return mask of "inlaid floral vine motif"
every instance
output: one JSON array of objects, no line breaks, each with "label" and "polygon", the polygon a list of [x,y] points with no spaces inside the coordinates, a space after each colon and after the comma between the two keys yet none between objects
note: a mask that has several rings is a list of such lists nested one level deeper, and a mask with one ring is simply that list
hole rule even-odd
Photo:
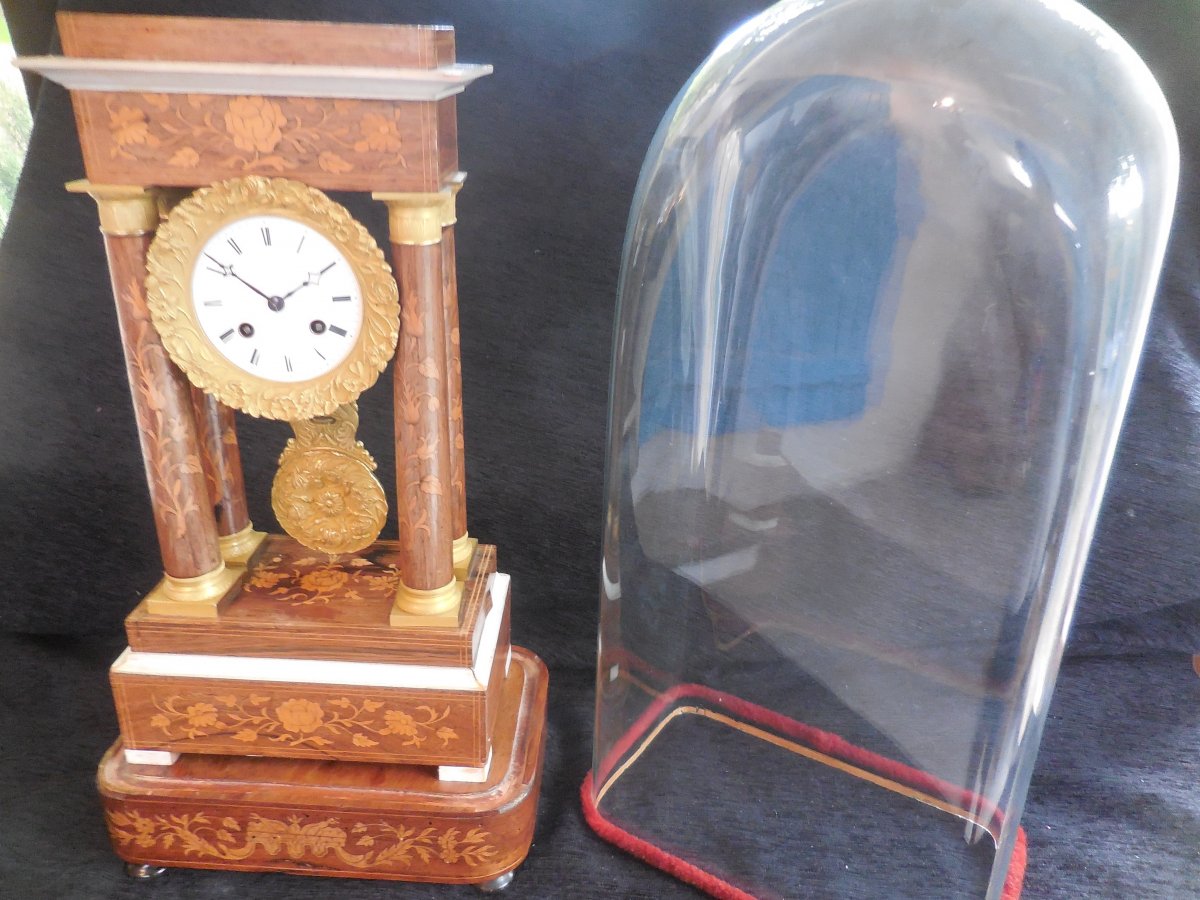
[{"label": "inlaid floral vine motif", "polygon": [[216,736],[229,736],[248,745],[259,743],[295,747],[323,748],[339,743],[365,749],[380,747],[385,751],[403,748],[423,748],[428,741],[441,750],[458,739],[457,731],[445,724],[451,713],[448,706],[439,711],[430,705],[420,705],[411,710],[396,708],[371,698],[352,701],[348,696],[318,702],[306,697],[279,698],[266,694],[202,696],[186,696],[176,694],[161,700],[151,697],[156,711],[150,720],[151,727],[160,730],[167,740],[194,740]]},{"label": "inlaid floral vine motif", "polygon": [[106,95],[104,103],[110,158],[128,161],[165,160],[169,167],[185,171],[205,163],[236,173],[278,173],[314,166],[327,173],[340,174],[382,166],[408,168],[397,105],[380,101],[338,100],[324,103],[304,98],[120,93]]},{"label": "inlaid floral vine motif", "polygon": [[397,383],[395,399],[401,443],[406,449],[401,464],[401,493],[397,500],[402,508],[399,523],[401,543],[421,549],[420,558],[428,558],[426,550],[440,538],[454,536],[433,534],[444,503],[444,489],[439,473],[450,474],[450,450],[435,436],[444,431],[440,417],[446,392],[442,362],[436,355],[442,348],[435,329],[428,328],[424,313],[428,313],[430,322],[440,321],[440,308],[435,312],[423,309],[419,297],[409,293],[401,296],[401,328],[395,363],[403,372],[403,378]]},{"label": "inlaid floral vine motif", "polygon": [[[195,498],[208,496],[201,461],[186,419],[188,408],[181,377],[171,371],[173,367],[151,324],[141,283],[137,278],[129,278],[118,298],[125,311],[126,325],[131,333],[126,357],[133,396],[140,411],[139,422],[142,445],[157,516],[165,522],[173,539],[182,540],[190,533],[201,533],[201,510]],[[176,396],[170,396],[165,390],[175,390]]]},{"label": "inlaid floral vine motif", "polygon": [[395,594],[399,581],[399,572],[394,566],[378,564],[361,557],[346,558],[334,556],[324,561],[316,557],[307,557],[291,560],[278,556],[252,568],[247,581],[248,587],[288,605],[324,605],[333,602],[357,602]]},{"label": "inlaid floral vine motif", "polygon": [[337,817],[307,822],[297,815],[280,821],[251,812],[244,826],[234,817],[200,814],[145,814],[132,810],[107,812],[108,827],[113,838],[120,846],[181,851],[183,856],[200,859],[245,860],[260,850],[265,856],[299,861],[332,857],[347,867],[362,869],[381,868],[397,869],[439,861],[447,865],[479,866],[497,856],[489,833],[478,827],[465,830],[412,827],[381,822],[357,822],[345,828]]}]

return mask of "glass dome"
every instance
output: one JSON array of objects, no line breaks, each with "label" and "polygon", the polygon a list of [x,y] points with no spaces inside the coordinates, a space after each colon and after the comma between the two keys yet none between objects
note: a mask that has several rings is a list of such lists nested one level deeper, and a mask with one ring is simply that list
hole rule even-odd
[{"label": "glass dome", "polygon": [[1014,896],[1024,860],[1018,821],[1167,240],[1179,162],[1174,129],[1159,86],[1125,42],[1082,6],[1056,0],[795,0],[774,6],[728,37],[687,83],[662,122],[640,176],[624,250],[612,377],[594,770],[584,791],[590,819],[602,835],[722,896]]}]

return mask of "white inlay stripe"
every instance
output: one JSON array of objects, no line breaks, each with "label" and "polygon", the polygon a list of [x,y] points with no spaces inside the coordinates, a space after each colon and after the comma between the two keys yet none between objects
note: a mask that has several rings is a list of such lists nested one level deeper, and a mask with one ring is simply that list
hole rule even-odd
[{"label": "white inlay stripe", "polygon": [[474,670],[474,676],[481,689],[486,689],[489,681],[494,657],[497,647],[500,628],[511,579],[507,574],[497,572],[490,575],[487,587],[492,599],[491,607],[486,616],[480,650],[476,656]]},{"label": "white inlay stripe", "polygon": [[180,754],[176,752],[152,750],[141,750],[125,748],[123,751],[126,762],[130,764],[141,765],[170,766],[177,761]]},{"label": "white inlay stripe", "polygon": [[487,760],[482,767],[449,766],[438,766],[438,777],[440,781],[467,783],[484,783],[488,779],[492,762],[492,751],[489,747]]}]

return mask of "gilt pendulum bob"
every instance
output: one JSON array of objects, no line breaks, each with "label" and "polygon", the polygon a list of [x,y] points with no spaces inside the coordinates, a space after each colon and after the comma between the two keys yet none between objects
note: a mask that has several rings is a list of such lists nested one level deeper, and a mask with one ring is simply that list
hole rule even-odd
[{"label": "gilt pendulum bob", "polygon": [[149,250],[147,288],[149,311],[169,355],[195,385],[226,405],[254,415],[290,421],[296,434],[283,452],[272,488],[272,504],[282,528],[305,546],[332,554],[358,551],[376,540],[386,519],[386,496],[374,473],[376,463],[355,437],[358,421],[356,397],[373,384],[396,349],[399,313],[398,292],[382,253],[365,228],[322,192],[292,180],[252,176],[230,180],[201,190],[178,204],[162,224]]},{"label": "gilt pendulum bob", "polygon": [[383,489],[374,474],[376,462],[355,437],[359,419],[356,403],[342,405],[333,415],[294,421],[295,438],[289,440],[279,460],[279,467],[272,486],[272,504],[278,520],[286,532],[308,547],[332,554],[352,553],[369,546],[378,536],[386,520],[387,504]]}]

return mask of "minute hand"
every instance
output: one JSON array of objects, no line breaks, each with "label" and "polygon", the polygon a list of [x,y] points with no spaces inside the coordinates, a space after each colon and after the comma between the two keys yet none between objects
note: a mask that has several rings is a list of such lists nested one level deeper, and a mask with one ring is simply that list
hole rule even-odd
[{"label": "minute hand", "polygon": [[230,266],[230,274],[236,279],[266,300],[270,301],[270,296],[266,294],[253,285],[248,282],[239,275]]}]

